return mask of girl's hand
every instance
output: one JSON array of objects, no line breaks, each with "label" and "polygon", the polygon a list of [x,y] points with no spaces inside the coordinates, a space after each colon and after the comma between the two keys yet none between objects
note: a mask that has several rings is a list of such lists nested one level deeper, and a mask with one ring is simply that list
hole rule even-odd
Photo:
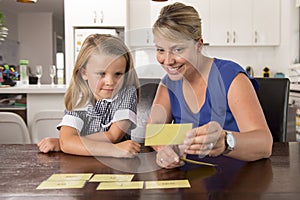
[{"label": "girl's hand", "polygon": [[126,141],[114,144],[113,145],[117,148],[114,148],[112,153],[114,157],[125,158],[132,158],[136,156],[140,151],[141,149],[141,145],[138,143],[134,141],[130,140],[126,140]]},{"label": "girl's hand", "polygon": [[38,146],[40,151],[44,153],[47,153],[51,151],[61,151],[60,147],[59,138],[52,138],[48,137],[43,139],[36,145]]},{"label": "girl's hand", "polygon": [[184,162],[180,160],[180,156],[183,156],[183,152],[185,148],[185,146],[183,145],[177,146],[179,145],[174,145],[172,146],[166,146],[162,147],[157,150],[156,161],[157,164],[161,167],[170,169],[173,168],[178,167],[184,164]]},{"label": "girl's hand", "polygon": [[186,138],[184,142],[184,144],[188,146],[185,151],[185,153],[190,154],[198,155],[203,157],[207,155],[212,156],[217,156],[223,153],[225,149],[225,132],[220,125],[216,122],[212,121],[200,127],[195,128],[188,132]]}]

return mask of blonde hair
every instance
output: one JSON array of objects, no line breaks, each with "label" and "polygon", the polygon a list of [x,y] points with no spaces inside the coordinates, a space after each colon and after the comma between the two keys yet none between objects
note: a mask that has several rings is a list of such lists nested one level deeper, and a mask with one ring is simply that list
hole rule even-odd
[{"label": "blonde hair", "polygon": [[175,2],[177,3],[171,4],[166,6],[161,9],[160,14],[158,18],[154,24],[152,30],[154,35],[158,34],[168,39],[173,40],[193,40],[197,41],[202,38],[201,18],[200,18],[198,13],[192,6],[188,6],[182,3]]},{"label": "blonde hair", "polygon": [[95,99],[86,81],[82,77],[80,72],[82,68],[86,69],[85,68],[91,56],[93,55],[102,53],[106,55],[123,56],[126,61],[126,65],[124,81],[123,86],[135,86],[139,97],[139,81],[136,72],[134,68],[133,59],[131,54],[129,50],[121,39],[117,37],[111,35],[105,34],[90,34],[84,41],[76,60],[71,81],[64,98],[65,108],[70,111],[71,110],[85,106],[90,102],[91,102]]}]

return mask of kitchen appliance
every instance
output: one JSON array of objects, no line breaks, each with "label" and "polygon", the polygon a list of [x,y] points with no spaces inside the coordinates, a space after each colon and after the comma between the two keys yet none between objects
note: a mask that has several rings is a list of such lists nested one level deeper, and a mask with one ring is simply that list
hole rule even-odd
[{"label": "kitchen appliance", "polygon": [[109,27],[105,28],[93,27],[78,27],[74,29],[74,52],[74,59],[76,60],[78,54],[83,43],[86,38],[87,37],[91,34],[99,33],[100,34],[110,34],[119,37],[124,40],[124,28],[122,27]]}]

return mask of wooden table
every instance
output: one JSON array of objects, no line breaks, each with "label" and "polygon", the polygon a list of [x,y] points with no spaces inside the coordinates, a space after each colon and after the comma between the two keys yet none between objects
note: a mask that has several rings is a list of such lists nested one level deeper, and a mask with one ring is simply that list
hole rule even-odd
[{"label": "wooden table", "polygon": [[[300,144],[296,142],[288,143],[274,143],[273,154],[270,159],[265,159],[254,162],[243,162],[221,156],[214,161],[219,165],[215,168],[203,166],[187,165],[181,168],[169,170],[158,168],[154,161],[155,157],[155,152],[150,152],[144,151],[138,158],[132,159],[98,158],[67,155],[61,152],[45,154],[40,153],[35,145],[0,145],[0,154],[1,158],[0,171],[0,199],[61,199],[65,200],[74,199],[120,199],[124,200],[141,199],[170,199],[174,200],[181,199],[270,199],[299,199],[300,195]],[[86,172],[97,174],[110,173],[135,174],[133,180],[140,180],[144,181],[155,180],[166,180],[189,179],[192,188],[178,189],[159,189],[119,190],[110,190],[104,191],[96,190],[98,183],[87,182],[84,188],[78,189],[37,190],[36,187],[54,173],[88,173]]]}]

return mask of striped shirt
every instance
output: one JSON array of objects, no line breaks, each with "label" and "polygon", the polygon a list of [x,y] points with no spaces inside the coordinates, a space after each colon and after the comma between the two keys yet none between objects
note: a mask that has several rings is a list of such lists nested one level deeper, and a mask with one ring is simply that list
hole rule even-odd
[{"label": "striped shirt", "polygon": [[64,117],[57,127],[59,130],[61,126],[69,126],[77,129],[80,134],[80,136],[84,136],[95,133],[108,131],[112,123],[123,120],[129,120],[133,123],[131,129],[135,128],[136,126],[137,119],[136,115],[137,111],[137,96],[135,87],[131,86],[127,86],[119,91],[119,93],[112,99],[105,99],[99,100],[94,104],[96,105],[90,104],[85,108],[68,111],[66,109]]}]

